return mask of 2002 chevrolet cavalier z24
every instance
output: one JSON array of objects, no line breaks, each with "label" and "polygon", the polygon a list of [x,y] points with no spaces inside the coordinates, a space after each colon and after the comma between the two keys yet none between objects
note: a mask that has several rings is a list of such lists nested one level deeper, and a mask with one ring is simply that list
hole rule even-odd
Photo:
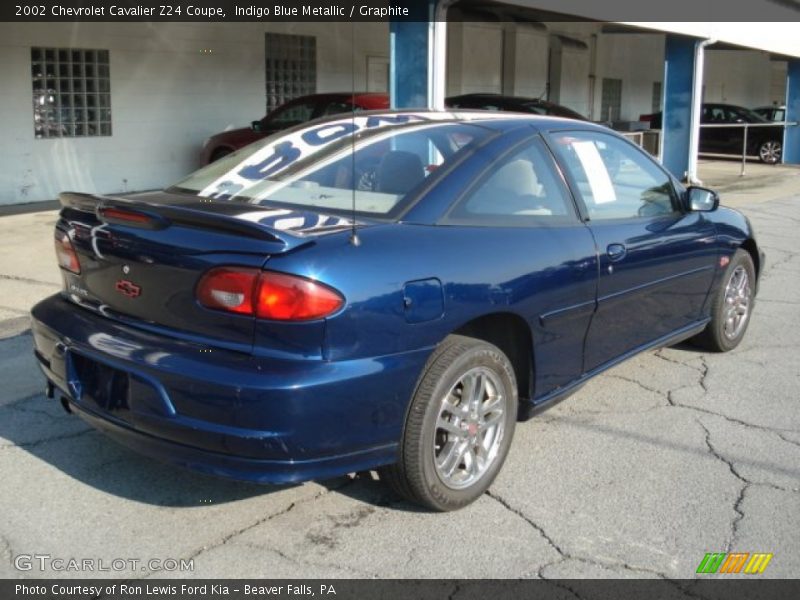
[{"label": "2002 chevrolet cavalier z24", "polygon": [[375,469],[402,495],[435,510],[457,509],[485,492],[504,462],[517,421],[570,392],[596,374],[641,351],[693,337],[711,350],[728,351],[740,343],[749,321],[763,259],[748,221],[738,212],[720,207],[714,191],[684,187],[646,153],[604,127],[565,119],[504,114],[432,112],[367,112],[308,123],[250,145],[200,170],[167,190],[110,197],[64,193],[54,241],[65,287],[32,309],[36,358],[65,405],[99,429],[142,453],[212,474],[264,483],[286,483]]}]

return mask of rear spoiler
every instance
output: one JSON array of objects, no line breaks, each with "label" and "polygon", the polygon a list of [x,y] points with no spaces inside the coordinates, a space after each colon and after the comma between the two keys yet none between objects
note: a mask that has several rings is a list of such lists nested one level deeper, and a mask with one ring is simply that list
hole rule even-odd
[{"label": "rear spoiler", "polygon": [[[59,195],[59,201],[62,207],[94,214],[99,220],[111,222],[115,220],[104,218],[102,209],[112,208],[147,216],[152,221],[149,225],[137,225],[149,229],[163,229],[173,224],[217,231],[281,244],[285,252],[312,242],[309,239],[256,222],[237,218],[233,215],[226,214],[214,209],[208,204],[209,208],[205,210],[177,205],[171,205],[149,202],[126,198],[73,192],[64,192]],[[138,224],[125,221],[125,225],[134,226]]]}]

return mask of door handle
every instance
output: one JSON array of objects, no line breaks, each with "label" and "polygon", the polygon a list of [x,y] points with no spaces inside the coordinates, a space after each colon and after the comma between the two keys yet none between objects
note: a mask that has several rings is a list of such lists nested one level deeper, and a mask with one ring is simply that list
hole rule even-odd
[{"label": "door handle", "polygon": [[622,244],[614,243],[607,246],[607,254],[610,260],[613,262],[619,261],[625,257],[627,253],[626,247]]}]

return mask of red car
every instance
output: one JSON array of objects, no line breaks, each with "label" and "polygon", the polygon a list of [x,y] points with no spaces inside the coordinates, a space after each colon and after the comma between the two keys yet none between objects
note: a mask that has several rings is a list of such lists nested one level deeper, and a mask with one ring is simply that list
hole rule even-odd
[{"label": "red car", "polygon": [[208,139],[203,148],[201,159],[203,165],[213,162],[232,152],[253,142],[279,131],[317,118],[353,110],[389,109],[389,96],[384,93],[326,93],[309,95],[296,98],[276,108],[261,120],[253,121],[250,127],[221,132]]}]

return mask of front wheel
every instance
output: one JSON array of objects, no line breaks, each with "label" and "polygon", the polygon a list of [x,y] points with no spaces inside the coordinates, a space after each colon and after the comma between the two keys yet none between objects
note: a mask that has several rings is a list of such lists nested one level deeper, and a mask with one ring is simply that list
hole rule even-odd
[{"label": "front wheel", "polygon": [[762,143],[759,147],[759,157],[761,161],[767,164],[776,164],[781,161],[782,147],[781,142],[774,140],[769,140]]},{"label": "front wheel", "polygon": [[495,346],[474,338],[452,335],[445,339],[429,360],[411,403],[403,434],[398,464],[382,469],[381,476],[400,495],[433,510],[448,511],[463,507],[480,497],[494,480],[508,453],[516,421],[518,405],[517,388],[513,368],[505,354]]},{"label": "front wheel", "polygon": [[749,253],[739,248],[733,255],[724,275],[720,287],[715,291],[712,303],[712,318],[704,331],[695,338],[699,345],[716,352],[726,352],[737,347],[743,338],[749,322],[754,303],[755,271],[752,259]]}]

